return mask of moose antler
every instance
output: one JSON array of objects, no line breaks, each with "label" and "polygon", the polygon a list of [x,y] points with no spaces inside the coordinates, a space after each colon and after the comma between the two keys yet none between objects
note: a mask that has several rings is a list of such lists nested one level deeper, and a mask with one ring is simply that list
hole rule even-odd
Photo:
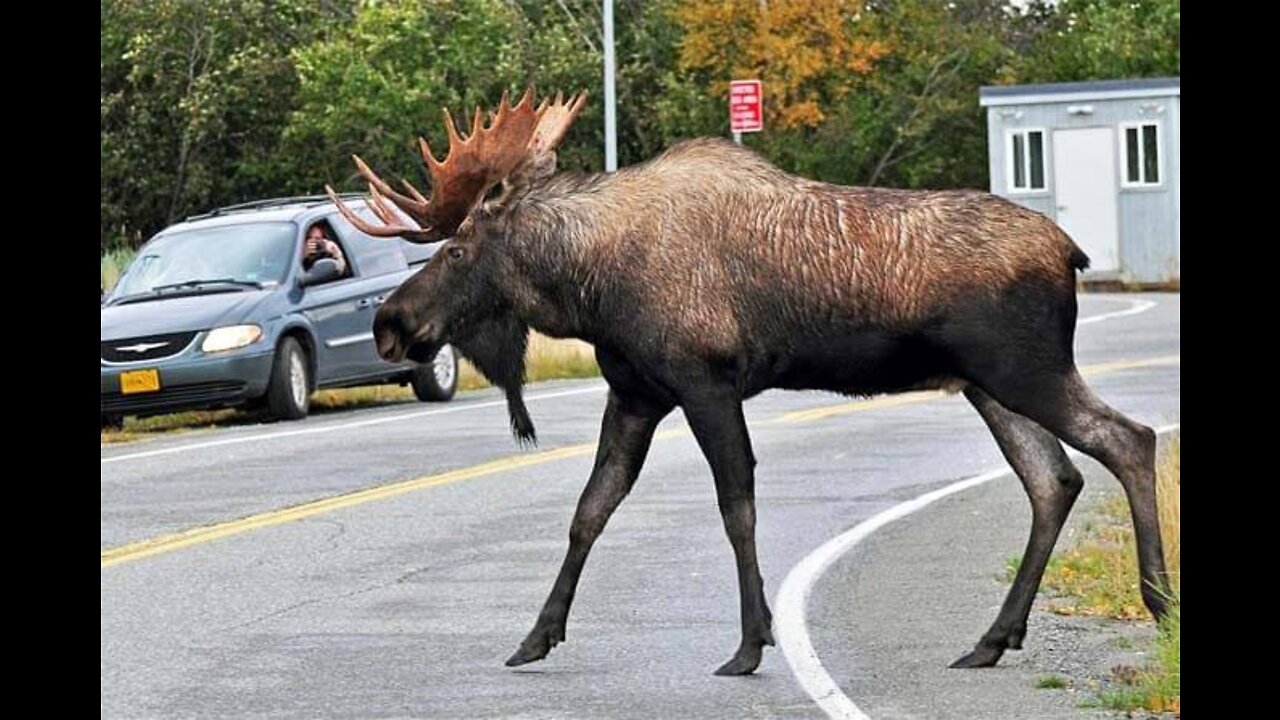
[{"label": "moose antler", "polygon": [[544,100],[539,107],[539,120],[529,147],[529,151],[526,159],[528,167],[535,170],[530,175],[535,178],[555,171],[555,150],[566,134],[569,128],[585,106],[587,93],[583,91],[565,101],[562,93],[558,91],[554,101]]},{"label": "moose antler", "polygon": [[[358,156],[352,156],[359,172],[368,181],[370,190],[369,208],[384,224],[381,228],[359,217],[338,198],[332,188],[326,185],[327,192],[345,218],[364,233],[380,237],[401,237],[419,243],[437,242],[453,234],[479,200],[528,156],[535,139],[541,136],[542,118],[557,106],[548,107],[546,102],[536,109],[533,104],[534,92],[530,87],[513,108],[504,92],[497,111],[488,127],[484,127],[480,107],[476,109],[470,133],[465,138],[460,136],[449,111],[444,112],[449,150],[444,162],[437,161],[425,139],[419,138],[422,157],[432,179],[432,197],[428,200],[405,180],[410,197],[397,192],[374,173]],[[406,226],[391,205],[413,220],[417,228]]]},{"label": "moose antler", "polygon": [[585,105],[587,93],[583,91],[565,101],[562,92],[557,93],[554,101],[544,100],[539,107],[540,118],[531,145],[531,151],[538,153],[553,152],[563,139],[569,128]]}]

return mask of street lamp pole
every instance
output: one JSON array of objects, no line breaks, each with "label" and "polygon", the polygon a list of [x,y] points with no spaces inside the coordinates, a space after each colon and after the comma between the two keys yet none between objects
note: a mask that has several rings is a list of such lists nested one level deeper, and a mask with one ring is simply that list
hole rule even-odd
[{"label": "street lamp pole", "polygon": [[605,172],[614,172],[617,168],[616,125],[615,69],[614,48],[613,6],[612,0],[603,0],[604,60],[604,111],[605,133]]}]

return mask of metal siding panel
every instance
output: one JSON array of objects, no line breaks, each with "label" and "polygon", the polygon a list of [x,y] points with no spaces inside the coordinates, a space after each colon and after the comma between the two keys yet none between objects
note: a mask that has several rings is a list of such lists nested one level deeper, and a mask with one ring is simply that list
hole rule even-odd
[{"label": "metal siding panel", "polygon": [[1157,282],[1169,279],[1171,273],[1172,245],[1172,233],[1170,192],[1164,191],[1158,192],[1128,190],[1120,193],[1121,247],[1124,280],[1141,282]]},{"label": "metal siding panel", "polygon": [[[1176,179],[1178,172],[1177,144],[1171,140],[1177,134],[1173,108],[1178,98],[1149,98],[1112,103],[1106,113],[1117,125],[1122,122],[1157,121],[1161,127],[1162,170],[1164,174],[1164,184],[1160,189],[1122,188],[1120,192],[1121,250],[1125,265],[1124,279],[1137,282],[1165,282],[1177,277],[1176,220]],[[1117,151],[1124,153],[1122,141]]]}]

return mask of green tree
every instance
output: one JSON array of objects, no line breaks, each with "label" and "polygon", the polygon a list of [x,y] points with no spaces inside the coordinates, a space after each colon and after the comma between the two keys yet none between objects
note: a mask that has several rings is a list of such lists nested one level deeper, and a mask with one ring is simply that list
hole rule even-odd
[{"label": "green tree", "polygon": [[1018,69],[1017,80],[1024,83],[1077,81],[1142,77],[1176,76],[1180,74],[1180,0],[1063,0],[1052,7],[1041,0],[1029,6],[1027,14],[1035,39],[1027,48]]},{"label": "green tree", "polygon": [[[426,138],[439,159],[449,150],[440,109],[449,108],[465,132],[475,108],[493,109],[504,90],[517,99],[525,86],[571,89],[594,87],[594,58],[580,40],[561,23],[546,22],[545,16],[524,14],[518,4],[493,0],[396,0],[362,4],[352,22],[330,36],[292,52],[300,82],[297,107],[283,136],[285,148],[306,169],[289,185],[293,191],[314,192],[327,182],[340,187],[363,189],[349,156],[355,152],[388,177],[404,177],[421,187],[426,174],[418,154],[416,137]],[[578,125],[592,128],[599,116],[597,97]],[[566,165],[585,164],[582,156],[566,158]]]},{"label": "green tree", "polygon": [[831,121],[822,128],[815,146],[827,148],[827,153],[810,154],[806,159],[816,176],[837,178],[856,184],[938,188],[961,187],[985,188],[988,184],[985,115],[978,104],[979,87],[993,82],[1014,61],[1007,34],[1010,14],[1006,0],[959,0],[945,4],[928,0],[883,0],[873,3],[858,23],[859,31],[888,45],[889,52],[834,112]]},{"label": "green tree", "polygon": [[[416,137],[425,137],[439,158],[447,151],[441,107],[467,118],[476,106],[491,109],[504,89],[516,97],[530,84],[541,92],[588,90],[590,101],[560,152],[560,167],[593,170],[603,169],[603,35],[600,3],[596,0],[395,0],[361,5],[351,24],[291,54],[300,78],[297,107],[284,134],[284,152],[304,168],[288,187],[293,192],[314,192],[325,183],[357,191],[363,188],[349,157],[357,152],[380,172],[407,178],[419,186],[427,180],[417,155]],[[661,107],[665,96],[679,83],[675,69],[675,40],[679,30],[667,12],[672,0],[622,0],[615,7],[619,163],[624,165],[648,159],[668,145],[673,136]]]},{"label": "green tree", "polygon": [[317,4],[301,0],[213,0],[205,3],[182,0],[102,0],[101,129],[101,245],[135,242],[185,214],[214,205],[250,198],[276,187],[285,168],[276,161],[275,150],[298,84],[287,51],[345,16],[348,8],[340,3]]}]

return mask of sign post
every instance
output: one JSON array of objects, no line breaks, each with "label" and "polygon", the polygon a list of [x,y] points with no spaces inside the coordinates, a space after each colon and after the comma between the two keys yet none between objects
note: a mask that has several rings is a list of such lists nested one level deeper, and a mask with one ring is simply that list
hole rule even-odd
[{"label": "sign post", "polygon": [[763,128],[762,93],[762,85],[760,80],[735,80],[730,82],[729,97],[730,121],[734,142],[741,144],[741,133],[746,132],[760,132]]}]

